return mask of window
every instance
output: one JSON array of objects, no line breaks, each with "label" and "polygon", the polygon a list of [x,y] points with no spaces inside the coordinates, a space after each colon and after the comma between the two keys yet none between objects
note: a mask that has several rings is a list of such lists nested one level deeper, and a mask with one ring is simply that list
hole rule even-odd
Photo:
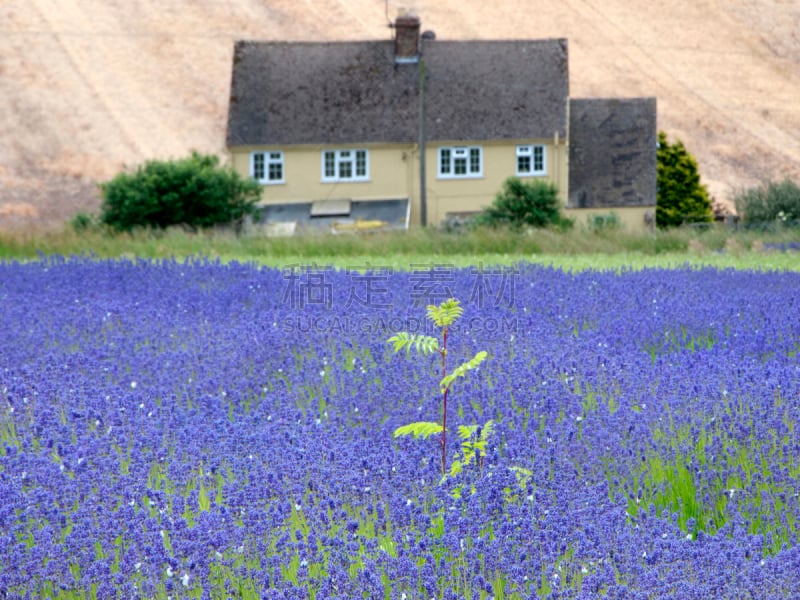
[{"label": "window", "polygon": [[324,151],[322,155],[322,180],[327,182],[346,181],[364,181],[369,178],[368,159],[368,154],[367,150],[337,150],[335,151]]},{"label": "window", "polygon": [[439,178],[457,178],[482,177],[482,149],[479,147],[444,147],[439,149]]},{"label": "window", "polygon": [[542,175],[546,175],[545,152],[545,146],[541,145],[526,145],[524,146],[517,146],[516,152],[517,160],[517,175],[521,176]]},{"label": "window", "polygon": [[277,184],[285,182],[284,175],[284,161],[283,152],[255,152],[251,154],[251,162],[250,171],[251,177],[260,183],[265,184]]}]

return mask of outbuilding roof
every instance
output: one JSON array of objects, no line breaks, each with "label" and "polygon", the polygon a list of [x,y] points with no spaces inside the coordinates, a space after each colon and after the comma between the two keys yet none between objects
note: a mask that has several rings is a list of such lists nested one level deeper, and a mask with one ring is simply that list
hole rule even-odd
[{"label": "outbuilding roof", "polygon": [[570,103],[569,189],[568,208],[589,208],[635,206],[656,206],[657,155],[657,106],[655,97],[642,98],[600,98],[572,99]]},{"label": "outbuilding roof", "polygon": [[393,41],[313,43],[309,42],[238,42],[235,47],[227,133],[227,146],[316,144],[411,143],[419,138],[420,76],[423,72],[426,139],[430,141],[467,141],[544,138],[567,135],[568,101],[568,60],[566,39],[544,40],[464,41],[422,40],[421,64],[395,64]]}]

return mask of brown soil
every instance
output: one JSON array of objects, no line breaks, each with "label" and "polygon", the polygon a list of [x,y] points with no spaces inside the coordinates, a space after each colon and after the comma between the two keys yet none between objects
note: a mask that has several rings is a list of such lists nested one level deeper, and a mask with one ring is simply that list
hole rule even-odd
[{"label": "brown soil", "polygon": [[[119,169],[152,158],[177,158],[193,150],[223,154],[233,42],[238,39],[341,40],[388,38],[387,15],[394,19],[401,5],[393,1],[373,0],[5,0],[0,7],[0,228],[58,228],[78,211],[96,211],[100,202],[96,182],[111,178]],[[734,191],[767,179],[800,178],[800,7],[796,0],[576,0],[534,4],[527,0],[413,0],[401,6],[415,10],[439,39],[567,37],[570,45],[572,96],[657,96],[660,129],[683,141],[698,160],[705,183],[717,199],[728,200]]]}]

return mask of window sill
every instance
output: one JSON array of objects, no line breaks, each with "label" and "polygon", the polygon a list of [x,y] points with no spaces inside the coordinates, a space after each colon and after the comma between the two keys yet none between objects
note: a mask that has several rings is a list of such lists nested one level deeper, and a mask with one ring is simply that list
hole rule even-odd
[{"label": "window sill", "polygon": [[321,179],[321,183],[325,184],[334,183],[370,183],[372,179]]},{"label": "window sill", "polygon": [[436,179],[443,180],[453,180],[476,179],[480,179],[484,178],[483,174],[461,175],[446,175],[438,174]]}]

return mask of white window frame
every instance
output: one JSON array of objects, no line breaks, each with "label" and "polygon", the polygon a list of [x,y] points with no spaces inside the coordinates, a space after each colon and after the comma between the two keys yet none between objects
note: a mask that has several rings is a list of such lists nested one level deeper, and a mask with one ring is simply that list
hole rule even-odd
[{"label": "white window frame", "polygon": [[[481,146],[445,146],[438,149],[438,178],[443,179],[454,179],[477,178],[483,177],[483,152]],[[463,173],[456,173],[459,168],[460,161],[464,161],[465,169]],[[474,163],[477,161],[477,169]]]},{"label": "white window frame", "polygon": [[[530,176],[543,176],[547,174],[546,154],[546,146],[542,144],[532,144],[530,145],[519,145],[516,149],[516,175],[521,177]],[[521,168],[521,159],[527,159],[531,168],[526,170]]]},{"label": "white window frame", "polygon": [[[250,153],[250,176],[259,183],[265,185],[285,184],[285,170],[284,153],[281,151],[255,151]],[[275,176],[271,167],[280,168],[280,177]]]},{"label": "white window frame", "polygon": [[[321,173],[323,182],[356,182],[369,180],[369,154],[368,149],[355,149],[323,150],[321,154]],[[349,168],[350,175],[343,174],[343,169]],[[328,168],[331,164],[333,168],[332,174]]]}]

